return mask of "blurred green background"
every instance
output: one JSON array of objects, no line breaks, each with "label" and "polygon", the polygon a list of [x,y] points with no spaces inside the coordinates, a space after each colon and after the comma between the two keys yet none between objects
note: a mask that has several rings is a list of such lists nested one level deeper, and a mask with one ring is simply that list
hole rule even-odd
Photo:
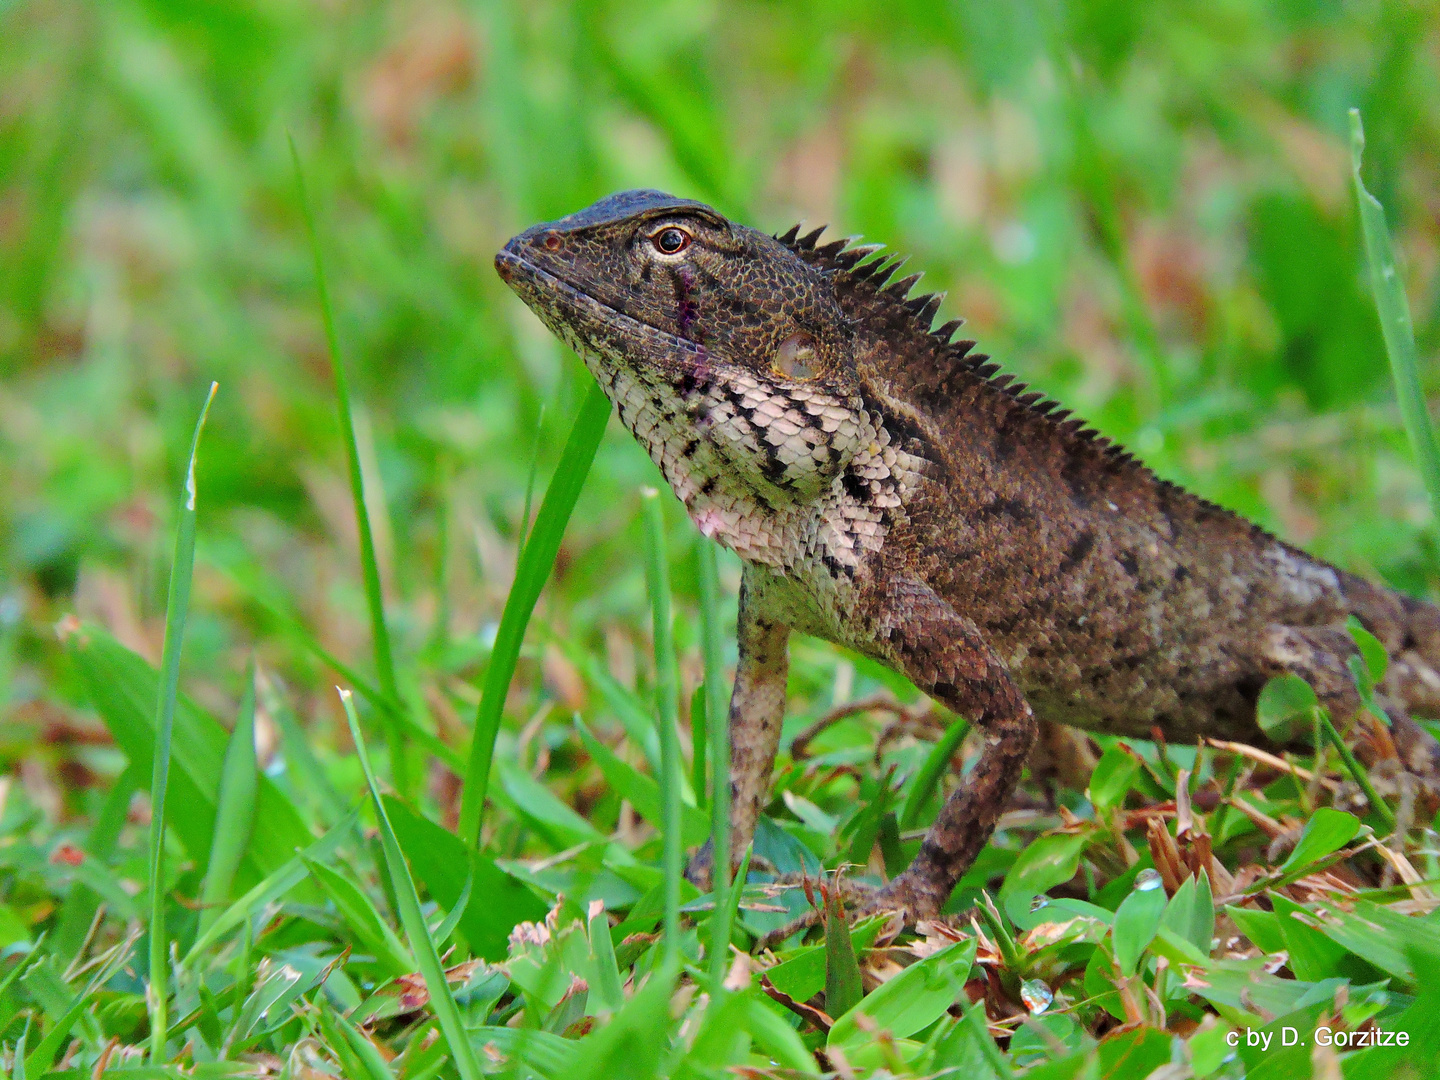
[{"label": "blurred green background", "polygon": [[[491,256],[511,233],[625,187],[652,186],[699,198],[769,231],[805,218],[906,251],[986,351],[1133,448],[1159,471],[1343,565],[1424,593],[1440,569],[1423,494],[1398,425],[1349,187],[1346,108],[1361,107],[1369,137],[1365,179],[1386,207],[1400,249],[1428,381],[1440,336],[1440,9],[1426,3],[1058,0],[1041,3],[698,3],[207,0],[0,0],[0,720],[8,762],[91,731],[56,644],[55,622],[72,611],[154,660],[159,654],[175,501],[191,426],[210,379],[221,386],[200,456],[200,550],[183,685],[200,702],[229,718],[250,653],[294,690],[302,717],[338,725],[332,674],[302,646],[308,635],[363,669],[370,646],[330,373],[287,139],[292,134],[306,168],[357,406],[366,481],[406,691],[446,737],[463,744],[478,672],[511,577],[532,468],[542,491],[588,377],[493,275]],[[646,632],[635,492],[657,476],[639,449],[611,424],[536,623],[603,660],[623,682],[645,681]],[[533,630],[512,713],[522,723],[543,702],[574,708],[585,695],[566,652]],[[688,522],[671,512],[688,686],[695,683]],[[59,809],[95,776],[64,754],[26,784]]]}]

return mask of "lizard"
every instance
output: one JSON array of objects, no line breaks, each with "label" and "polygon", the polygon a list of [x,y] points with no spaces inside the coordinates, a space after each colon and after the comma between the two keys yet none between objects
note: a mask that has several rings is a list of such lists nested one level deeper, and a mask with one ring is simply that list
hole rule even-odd
[{"label": "lizard", "polygon": [[[944,803],[909,866],[863,900],[862,911],[900,911],[911,921],[936,916],[992,834],[1045,720],[1112,735],[1193,743],[1206,736],[1268,746],[1255,706],[1268,679],[1291,672],[1305,679],[1335,718],[1349,718],[1362,706],[1348,663],[1358,649],[1345,624],[1352,615],[1385,646],[1390,662],[1380,692],[1399,759],[1415,776],[1440,776],[1440,746],[1411,716],[1440,716],[1440,609],[1316,559],[1251,522],[1168,481],[957,337],[960,320],[934,325],[942,296],[913,291],[920,274],[900,275],[901,260],[855,238],[823,241],[824,229],[771,235],[729,220],[704,203],[643,189],[620,193],[514,236],[495,257],[496,272],[552,332],[577,352],[699,528],[742,559],[736,672],[728,720],[733,748],[731,853],[744,853],[765,805],[785,711],[789,635],[796,631],[835,642],[896,671],[984,734],[978,761]],[[709,880],[702,857],[691,874]]]}]

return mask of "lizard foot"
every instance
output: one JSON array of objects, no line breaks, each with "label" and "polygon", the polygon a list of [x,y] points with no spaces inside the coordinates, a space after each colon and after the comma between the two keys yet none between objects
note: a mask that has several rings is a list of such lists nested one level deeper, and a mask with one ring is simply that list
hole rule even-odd
[{"label": "lizard foot", "polygon": [[[851,922],[877,914],[897,916],[903,920],[900,925],[909,926],[921,920],[936,917],[939,906],[933,903],[903,874],[881,887],[838,878],[827,884],[827,888],[839,888],[841,900],[848,908]],[[757,943],[757,952],[772,948],[798,932],[820,924],[824,917],[823,908],[816,907],[767,934]]]}]

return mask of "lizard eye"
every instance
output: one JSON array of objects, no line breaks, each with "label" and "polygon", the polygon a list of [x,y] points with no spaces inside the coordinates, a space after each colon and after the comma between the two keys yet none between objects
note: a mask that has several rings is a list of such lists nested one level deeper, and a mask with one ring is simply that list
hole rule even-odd
[{"label": "lizard eye", "polygon": [[773,359],[773,366],[780,373],[792,379],[807,380],[816,377],[820,372],[815,339],[805,332],[796,332],[787,337],[779,346]]},{"label": "lizard eye", "polygon": [[651,241],[657,251],[665,255],[674,255],[684,250],[692,242],[692,236],[682,228],[673,225],[662,228],[651,237]]}]

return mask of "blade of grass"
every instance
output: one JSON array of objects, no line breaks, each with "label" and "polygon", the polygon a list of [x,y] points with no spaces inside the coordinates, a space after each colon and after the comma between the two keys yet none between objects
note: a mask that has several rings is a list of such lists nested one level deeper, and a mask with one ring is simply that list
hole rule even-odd
[{"label": "blade of grass", "polygon": [[225,933],[296,886],[309,875],[304,859],[321,860],[335,850],[356,824],[359,809],[351,811],[325,834],[270,874],[227,908],[197,938],[181,962],[183,966],[190,967]]},{"label": "blade of grass", "polygon": [[1349,112],[1351,139],[1351,165],[1369,266],[1371,283],[1405,429],[1428,493],[1433,514],[1440,518],[1440,455],[1418,372],[1414,332],[1403,282],[1400,277],[1383,207],[1365,188],[1360,174],[1365,141],[1360,110],[1352,108]]},{"label": "blade of grass", "polygon": [[657,711],[661,751],[662,868],[664,875],[664,954],[667,965],[678,958],[680,887],[682,868],[681,803],[681,767],[678,738],[678,675],[673,634],[670,582],[666,556],[663,508],[657,489],[645,488],[641,493],[646,542],[646,578],[652,609]]},{"label": "blade of grass", "polygon": [[[356,517],[362,573],[369,612],[376,669],[381,694],[391,702],[400,701],[368,508],[347,380],[338,341],[317,230],[309,202],[299,155],[294,140],[289,141],[298,197],[311,249],[318,297],[335,382],[337,410],[346,457],[351,491]],[[398,791],[408,798],[410,787],[405,758],[404,730],[395,711],[383,710],[388,722],[385,729],[391,757],[391,772]]]},{"label": "blade of grass", "polygon": [[252,659],[248,674],[246,687],[235,725],[227,745],[217,797],[215,832],[201,895],[203,905],[198,929],[203,933],[219,914],[219,905],[228,899],[234,876],[249,842],[253,823],[258,780],[254,732],[256,670]]},{"label": "blade of grass", "polygon": [[1345,766],[1362,789],[1375,812],[1379,815],[1392,833],[1396,827],[1397,821],[1393,812],[1381,798],[1371,782],[1367,772],[1357,761],[1341,737],[1327,713],[1322,709],[1320,713],[1320,725],[1324,733],[1338,752]]},{"label": "blade of grass", "polygon": [[539,461],[539,455],[544,422],[545,408],[543,402],[538,413],[532,446],[530,464],[527,476],[524,499],[517,544],[517,565],[523,557],[523,552],[528,539],[531,522],[531,514],[535,484]]},{"label": "blade of grass", "polygon": [[861,1000],[863,993],[862,979],[848,925],[840,900],[840,883],[837,877],[827,894],[825,908],[825,946],[826,954],[825,1009],[833,1018],[842,1016]]},{"label": "blade of grass", "polygon": [[910,788],[902,807],[899,818],[899,825],[902,831],[916,827],[922,810],[950,765],[951,760],[968,730],[968,723],[962,719],[956,719],[949,727],[927,757]]},{"label": "blade of grass", "polygon": [[480,1080],[482,1073],[423,915],[415,885],[381,799],[379,788],[370,764],[350,693],[341,689],[340,694],[356,751],[373,803],[387,870],[410,948],[420,968],[430,999],[457,1070],[463,1080]]},{"label": "blade of grass", "polygon": [[[715,910],[711,921],[710,966],[713,999],[720,997],[727,968],[731,925],[728,900],[731,873],[730,830],[730,787],[731,755],[719,609],[719,586],[716,550],[712,542],[700,535],[697,542],[704,691],[709,744],[711,752],[712,890],[715,900]],[[697,796],[703,788],[697,785]]]},{"label": "blade of grass", "polygon": [[448,912],[433,930],[432,936],[438,948],[444,948],[446,942],[455,931],[469,904],[475,880],[474,865],[467,867],[467,874],[459,896]]},{"label": "blade of grass", "polygon": [[616,960],[610,925],[603,906],[597,902],[592,907],[588,922],[588,928],[592,954],[595,959],[596,984],[591,988],[594,1002],[599,1008],[613,1013],[618,1011],[624,1004],[623,983]]},{"label": "blade of grass", "polygon": [[199,442],[218,384],[212,382],[192,435],[169,584],[156,715],[157,738],[152,767],[149,883],[151,902],[148,999],[151,1027],[150,1057],[154,1065],[162,1063],[167,1034],[168,1018],[167,964],[169,951],[164,916],[164,849],[165,817],[172,739],[178,693],[179,663],[188,610],[194,559],[196,520],[196,491],[195,468]]},{"label": "blade of grass", "polygon": [[690,722],[692,751],[691,774],[691,789],[694,794],[696,807],[703,811],[707,803],[706,768],[709,721],[707,715],[705,686],[701,685],[696,687],[691,697],[690,708]]},{"label": "blade of grass", "polygon": [[374,1044],[367,1038],[340,1012],[330,1007],[328,1003],[321,1003],[320,1024],[331,1047],[339,1049],[343,1041],[362,1070],[358,1075],[373,1080],[391,1080],[394,1074]]},{"label": "blade of grass", "polygon": [[479,846],[483,811],[504,703],[530,616],[554,563],[568,522],[609,419],[611,405],[602,388],[592,383],[575,421],[528,537],[504,608],[482,688],[459,813],[458,833],[469,846]]}]

